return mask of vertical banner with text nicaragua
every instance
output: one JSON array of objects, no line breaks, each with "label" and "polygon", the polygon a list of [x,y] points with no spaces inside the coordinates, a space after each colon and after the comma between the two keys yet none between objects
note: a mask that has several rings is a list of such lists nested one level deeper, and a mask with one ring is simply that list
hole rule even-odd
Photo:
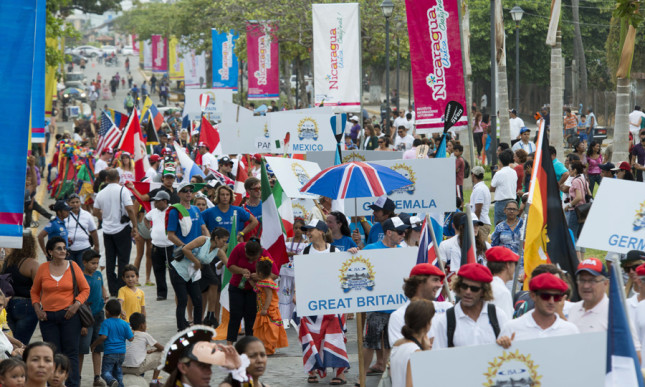
[{"label": "vertical banner with text nicaragua", "polygon": [[20,1],[0,1],[0,24],[2,28],[2,44],[0,44],[0,104],[6,112],[10,112],[12,118],[5,121],[2,143],[0,141],[0,152],[3,156],[3,186],[0,192],[0,247],[22,248],[22,240],[24,204],[25,171],[30,121],[30,107],[34,61],[36,10],[37,0],[22,0]]},{"label": "vertical banner with text nicaragua", "polygon": [[344,111],[360,112],[361,85],[360,36],[359,3],[337,3],[335,4],[312,4],[313,29],[314,81],[315,101],[316,105],[333,106],[342,107]]},{"label": "vertical banner with text nicaragua", "polygon": [[[466,108],[464,76],[462,58],[458,6],[458,1],[430,0],[406,0],[406,8],[410,47],[417,131],[425,129],[429,132],[442,131],[444,126],[442,117],[446,106],[449,101],[456,101]],[[457,130],[464,129],[468,127],[466,110],[463,115],[453,128]]]},{"label": "vertical banner with text nicaragua", "polygon": [[231,89],[237,92],[238,84],[238,78],[239,66],[238,59],[234,52],[236,42],[239,36],[234,31],[218,33],[215,29],[212,29],[212,88],[222,88]]},{"label": "vertical banner with text nicaragua", "polygon": [[180,54],[182,53],[182,49],[177,38],[173,36],[169,39],[168,44],[168,63],[169,79],[172,81],[179,81],[184,80],[184,68],[182,58],[180,58]]},{"label": "vertical banner with text nicaragua", "polygon": [[151,35],[152,47],[152,68],[153,72],[168,72],[167,44],[167,40],[160,35]]},{"label": "vertical banner with text nicaragua", "polygon": [[275,99],[279,98],[279,46],[276,34],[277,26],[273,24],[265,22],[247,23],[246,29],[247,45],[248,79],[248,100],[271,99]]}]

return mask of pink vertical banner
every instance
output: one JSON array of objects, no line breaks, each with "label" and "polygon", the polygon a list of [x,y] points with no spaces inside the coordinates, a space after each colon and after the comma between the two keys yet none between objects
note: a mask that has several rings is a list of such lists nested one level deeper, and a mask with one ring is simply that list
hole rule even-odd
[{"label": "pink vertical banner", "polygon": [[161,37],[161,35],[151,35],[152,51],[152,72],[167,72],[168,68],[167,45],[167,39]]},{"label": "pink vertical banner", "polygon": [[[426,132],[435,132],[443,130],[443,118],[444,110],[449,101],[456,101],[466,108],[465,88],[462,58],[458,5],[458,1],[430,0],[406,0],[406,8],[412,67],[415,110],[415,120],[417,129],[426,129]],[[467,129],[468,125],[465,109],[463,116],[454,126],[454,130]]]},{"label": "pink vertical banner", "polygon": [[248,86],[248,99],[252,100],[267,99],[278,99],[280,91],[279,68],[279,47],[276,35],[277,27],[275,24],[261,22],[259,23],[248,23],[246,27],[247,35]]},{"label": "pink vertical banner", "polygon": [[139,42],[136,34],[132,34],[131,36],[132,42],[133,52],[137,54],[138,54],[140,49],[139,46]]}]

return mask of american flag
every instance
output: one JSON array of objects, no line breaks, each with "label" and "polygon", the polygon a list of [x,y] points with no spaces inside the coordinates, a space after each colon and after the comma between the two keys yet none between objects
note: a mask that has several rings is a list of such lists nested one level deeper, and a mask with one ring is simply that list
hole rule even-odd
[{"label": "american flag", "polygon": [[99,134],[99,138],[97,147],[95,151],[95,156],[100,155],[103,149],[107,148],[111,149],[114,148],[121,138],[122,132],[114,123],[108,115],[103,111],[101,117],[101,122],[98,134]]}]

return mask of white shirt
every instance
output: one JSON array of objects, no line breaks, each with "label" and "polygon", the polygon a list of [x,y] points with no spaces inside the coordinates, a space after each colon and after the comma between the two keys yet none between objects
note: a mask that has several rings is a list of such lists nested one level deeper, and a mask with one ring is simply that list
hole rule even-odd
[{"label": "white shirt", "polygon": [[406,136],[402,138],[398,134],[395,138],[394,145],[395,150],[408,150],[412,148],[412,145],[414,141],[414,137],[410,134],[406,134]]},{"label": "white shirt", "polygon": [[[637,333],[640,342],[644,342],[645,338],[645,303],[641,302],[637,302],[636,296],[628,299],[628,304],[628,308],[630,308],[630,319]],[[645,359],[641,359],[641,367],[645,366]],[[634,304],[629,302],[629,301],[633,299],[638,303]]]},{"label": "white shirt", "polygon": [[529,154],[533,153],[536,151],[536,147],[534,143],[531,141],[527,141],[529,142],[525,144],[523,141],[518,141],[513,145],[512,149],[514,152],[520,149],[522,149],[528,153]]},{"label": "white shirt", "polygon": [[217,159],[212,153],[208,152],[202,155],[202,166],[205,168],[209,168],[215,170],[219,169],[218,168],[218,163]]},{"label": "white shirt", "polygon": [[515,118],[511,118],[509,119],[510,123],[510,137],[513,141],[519,137],[521,128],[525,126],[524,122],[521,118],[517,117]]},{"label": "white shirt", "polygon": [[[476,321],[473,320],[464,313],[461,307],[461,303],[457,303],[455,307],[456,326],[453,338],[454,347],[472,346],[489,344],[497,342],[494,331],[490,323],[488,313],[488,302],[484,302],[481,312]],[[447,322],[446,313],[438,317],[431,327],[431,332],[435,339],[433,343],[433,350],[436,349],[448,348],[447,327]],[[504,311],[496,306],[496,313],[501,333],[509,320]]]},{"label": "white shirt", "polygon": [[444,263],[450,265],[450,272],[457,272],[460,266],[461,260],[461,248],[459,244],[459,235],[456,235],[440,243],[439,247],[441,256],[444,260]]},{"label": "white shirt", "polygon": [[513,301],[511,293],[502,279],[498,276],[493,276],[493,280],[491,284],[494,300],[490,302],[494,304],[499,308],[500,308],[509,316],[513,316],[514,310],[513,305]]},{"label": "white shirt", "polygon": [[119,167],[117,170],[119,173],[120,179],[119,184],[124,184],[129,181],[133,181],[132,182],[136,181],[134,171],[126,171]]},{"label": "white shirt", "polygon": [[645,117],[645,113],[641,112],[643,111],[633,110],[629,115],[629,121],[630,125],[629,129],[631,133],[637,134],[640,129],[640,125],[639,122],[642,117]]},{"label": "white shirt", "polygon": [[97,194],[94,205],[94,208],[102,210],[103,228],[103,233],[110,235],[119,233],[127,226],[132,222],[120,223],[121,216],[128,214],[123,206],[129,206],[133,204],[130,191],[116,183],[110,183]]},{"label": "white shirt", "polygon": [[157,170],[155,168],[151,166],[146,172],[145,177],[150,179],[154,178],[157,174]]},{"label": "white shirt", "polygon": [[505,166],[498,171],[494,176],[491,182],[491,187],[496,188],[495,193],[495,200],[498,201],[516,198],[517,180],[517,173],[513,169],[508,166]]},{"label": "white shirt", "polygon": [[421,350],[417,344],[413,342],[407,342],[392,348],[390,358],[390,368],[392,387],[407,387],[407,368],[411,355],[415,352]]},{"label": "white shirt", "polygon": [[152,225],[150,234],[153,246],[164,247],[172,246],[173,244],[168,238],[166,233],[165,226],[165,219],[166,213],[168,209],[161,211],[156,208],[152,208],[145,216],[147,220],[151,221]]},{"label": "white shirt", "polygon": [[96,162],[95,165],[94,172],[97,177],[99,173],[99,172],[103,170],[108,168],[108,164],[103,160],[99,158]]},{"label": "white shirt", "polygon": [[[405,312],[411,301],[408,301],[390,314],[388,325],[388,338],[390,346],[393,347],[395,342],[403,337],[401,330],[405,324],[404,315],[405,317]],[[445,314],[446,311],[454,305],[447,301],[433,301],[435,309],[435,314],[432,319],[432,324],[439,315]],[[431,337],[429,331],[428,333],[429,338]]]},{"label": "white shirt", "polygon": [[407,121],[405,117],[398,117],[394,120],[393,124],[393,128],[397,131],[399,126],[403,126],[407,128]]},{"label": "white shirt", "polygon": [[96,226],[92,215],[88,212],[82,209],[81,208],[78,216],[70,211],[69,215],[64,221],[71,242],[73,242],[70,246],[70,251],[77,251],[84,250],[91,247],[89,242],[90,238],[90,233],[96,230]]},{"label": "white shirt", "polygon": [[501,331],[500,336],[506,336],[510,338],[514,333],[515,336],[514,340],[526,340],[576,334],[580,333],[575,324],[562,319],[555,313],[556,321],[546,329],[542,329],[535,321],[533,317],[534,310],[533,310],[516,319],[509,321]]},{"label": "white shirt", "polygon": [[479,181],[473,188],[470,198],[470,202],[471,212],[475,214],[475,204],[482,204],[481,215],[480,213],[479,220],[481,221],[486,225],[491,225],[489,214],[489,210],[491,202],[491,194],[489,189],[483,181]]},{"label": "white shirt", "polygon": [[146,358],[148,346],[154,346],[157,342],[148,332],[133,331],[133,341],[126,341],[126,350],[125,359],[122,365],[124,367],[139,367],[143,363]]},{"label": "white shirt", "polygon": [[[405,151],[403,154],[402,159],[417,159],[417,149],[418,148],[414,147],[410,149]],[[425,159],[429,158],[428,157],[427,154],[424,154],[422,158]]]}]

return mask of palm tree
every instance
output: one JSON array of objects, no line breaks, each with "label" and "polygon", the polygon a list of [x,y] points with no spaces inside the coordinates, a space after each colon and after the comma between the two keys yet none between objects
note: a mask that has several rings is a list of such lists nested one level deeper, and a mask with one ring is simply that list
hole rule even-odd
[{"label": "palm tree", "polygon": [[564,65],[562,56],[561,41],[561,32],[559,27],[561,0],[552,0],[551,9],[551,16],[546,40],[546,44],[551,46],[551,67],[550,82],[551,86],[550,95],[550,142],[556,149],[558,155],[564,155],[563,138],[563,121],[562,117],[563,111],[563,100],[564,80],[563,71]]},{"label": "palm tree", "polygon": [[497,51],[496,56],[498,80],[498,104],[500,128],[500,138],[499,142],[507,142],[510,146],[510,125],[508,95],[508,85],[506,67],[505,42],[505,33],[503,19],[502,3],[501,0],[495,0],[495,13],[496,35],[496,45]]}]

